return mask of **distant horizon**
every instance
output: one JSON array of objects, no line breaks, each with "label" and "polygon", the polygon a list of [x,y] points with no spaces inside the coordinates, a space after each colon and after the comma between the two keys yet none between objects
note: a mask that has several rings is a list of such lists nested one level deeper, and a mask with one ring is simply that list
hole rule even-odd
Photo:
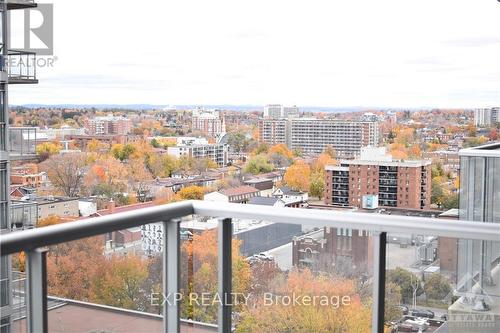
[{"label": "distant horizon", "polygon": [[[100,103],[90,104],[86,103],[82,104],[66,103],[47,104],[41,103],[29,103],[25,104],[11,104],[11,107],[40,108],[46,107],[63,108],[112,108],[121,109],[144,110],[149,110],[170,108],[185,109],[191,109],[199,107],[207,109],[218,109],[236,111],[262,111],[256,109],[262,109],[266,104],[262,105],[258,104],[150,104],[146,103],[130,104],[120,104],[116,103],[104,104]],[[311,112],[315,111],[320,112],[350,112],[373,111],[414,111],[437,110],[470,110],[479,109],[485,107],[435,107],[431,106],[413,107],[381,106],[321,106],[307,105],[303,106],[297,105],[293,105],[298,107],[300,111]],[[491,108],[498,107],[492,104]],[[280,104],[286,106],[291,106],[288,104]]]}]

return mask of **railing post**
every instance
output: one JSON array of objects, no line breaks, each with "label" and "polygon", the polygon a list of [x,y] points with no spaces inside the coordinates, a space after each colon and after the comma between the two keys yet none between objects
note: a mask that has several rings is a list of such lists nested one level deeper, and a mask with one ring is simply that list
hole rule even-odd
[{"label": "railing post", "polygon": [[218,333],[230,333],[232,328],[232,311],[231,304],[232,296],[231,292],[232,286],[232,220],[228,218],[219,221],[218,232],[218,289],[219,297],[223,303],[219,305],[218,316]]},{"label": "railing post", "polygon": [[385,283],[386,261],[386,244],[387,234],[384,232],[373,232],[373,293],[372,316],[372,333],[383,333],[385,320],[384,321],[385,299]]},{"label": "railing post", "polygon": [[163,223],[164,236],[163,257],[163,295],[165,299],[163,304],[164,324],[164,333],[180,333],[180,299],[178,298],[180,290],[180,220],[176,219],[164,222]]},{"label": "railing post", "polygon": [[27,276],[26,304],[27,308],[27,333],[33,333],[48,332],[47,307],[47,280],[46,259],[47,249],[42,248],[38,248],[27,252],[26,270]]}]

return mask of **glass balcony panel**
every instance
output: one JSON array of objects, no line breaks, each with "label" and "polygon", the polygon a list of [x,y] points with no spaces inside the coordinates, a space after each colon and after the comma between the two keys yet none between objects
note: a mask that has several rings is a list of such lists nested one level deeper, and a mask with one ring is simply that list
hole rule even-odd
[{"label": "glass balcony panel", "polygon": [[36,53],[20,50],[9,50],[9,54],[6,60],[6,64],[8,75],[9,83],[14,84],[33,83],[37,83],[36,74]]},{"label": "glass balcony panel", "polygon": [[423,332],[446,331],[451,333],[498,332],[500,324],[500,242],[460,239],[448,237],[437,237],[425,235],[389,234],[387,247],[386,302],[386,322],[393,322],[393,327],[399,327],[400,331],[410,326],[417,330],[421,328]]},{"label": "glass balcony panel", "polygon": [[37,132],[37,128],[25,127],[9,127],[9,151],[11,155],[14,159],[17,157],[28,157],[36,155]]}]

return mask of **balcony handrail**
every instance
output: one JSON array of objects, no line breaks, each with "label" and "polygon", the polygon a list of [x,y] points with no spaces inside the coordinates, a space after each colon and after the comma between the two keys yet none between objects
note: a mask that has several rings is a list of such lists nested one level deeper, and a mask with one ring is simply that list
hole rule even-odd
[{"label": "balcony handrail", "polygon": [[500,224],[496,223],[474,222],[422,217],[374,214],[282,207],[271,207],[263,206],[188,200],[159,206],[140,209],[130,212],[119,213],[19,232],[5,234],[0,237],[0,251],[2,255],[6,255],[84,238],[152,223],[162,222],[194,214],[202,216],[225,218],[235,218],[268,221],[278,223],[305,224],[320,228],[324,227],[345,228],[378,232],[417,234],[476,240],[500,241]]},{"label": "balcony handrail", "polygon": [[33,51],[26,50],[20,49],[8,49],[8,55],[35,55],[35,57],[37,53]]},{"label": "balcony handrail", "polygon": [[[193,214],[220,218],[218,232],[218,293],[224,297],[231,294],[232,266],[232,219],[236,218],[268,221],[280,223],[305,224],[320,228],[325,227],[346,228],[371,231],[373,239],[373,273],[372,332],[384,332],[384,326],[386,251],[387,233],[409,233],[479,240],[500,241],[500,224],[446,220],[430,218],[344,212],[294,208],[280,208],[264,206],[202,201],[185,201],[170,204],[50,226],[42,228],[9,233],[0,237],[0,254],[7,255],[22,251],[27,251],[27,316],[28,332],[48,332],[46,247],[52,245],[162,221],[164,238],[163,265],[163,293],[167,295],[180,292],[180,218]],[[180,305],[164,303],[164,332],[180,332]],[[231,305],[224,304],[218,308],[218,333],[228,333],[233,331]]]}]

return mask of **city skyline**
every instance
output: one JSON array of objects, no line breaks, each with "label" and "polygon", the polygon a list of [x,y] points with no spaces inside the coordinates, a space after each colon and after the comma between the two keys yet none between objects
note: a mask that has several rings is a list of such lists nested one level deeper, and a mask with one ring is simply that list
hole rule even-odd
[{"label": "city skyline", "polygon": [[[244,4],[221,1],[215,2],[163,3],[159,1],[146,8],[113,1],[94,3],[103,10],[95,12],[92,5],[83,7],[79,16],[69,15],[74,8],[70,4],[55,0],[54,5],[54,34],[56,60],[53,68],[40,68],[36,71],[41,83],[37,88],[18,87],[10,93],[11,104],[111,104],[117,101],[124,104],[228,104],[235,105],[275,103],[332,107],[360,106],[365,107],[422,108],[426,107],[463,108],[488,107],[500,104],[500,38],[495,32],[500,30],[498,18],[500,7],[497,1],[421,1],[413,3],[389,0],[374,3],[370,1],[336,4],[321,2],[311,5],[293,1],[268,3],[260,1]],[[94,18],[92,26],[85,21],[91,14]]]}]

